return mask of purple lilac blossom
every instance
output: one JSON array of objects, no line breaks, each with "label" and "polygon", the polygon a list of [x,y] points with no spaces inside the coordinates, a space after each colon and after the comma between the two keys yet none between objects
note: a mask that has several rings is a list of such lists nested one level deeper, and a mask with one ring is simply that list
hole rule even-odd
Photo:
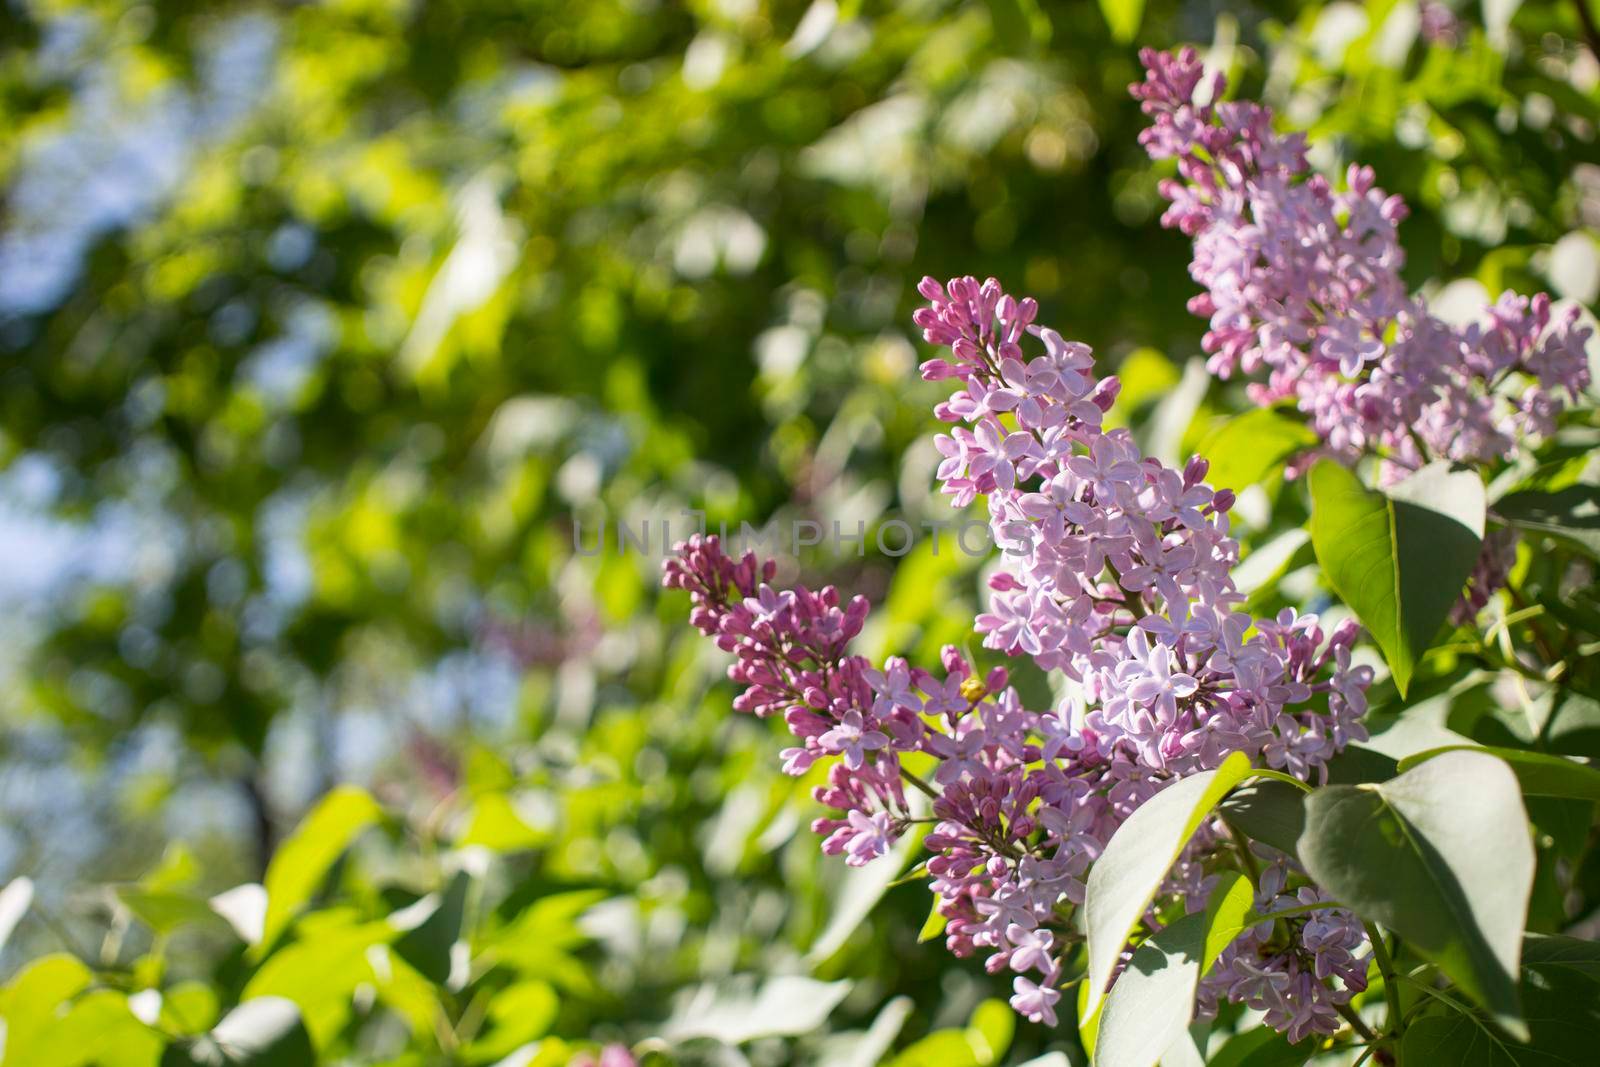
[{"label": "purple lilac blossom", "polygon": [[[1162,221],[1193,239],[1192,278],[1204,288],[1188,305],[1210,324],[1203,341],[1213,375],[1255,374],[1248,393],[1259,404],[1291,403],[1308,418],[1323,446],[1290,462],[1293,475],[1324,453],[1351,464],[1365,454],[1381,457],[1380,478],[1390,484],[1435,458],[1485,466],[1510,458],[1524,441],[1550,435],[1565,404],[1590,385],[1586,328],[1576,307],[1554,316],[1547,294],[1526,297],[1507,291],[1473,323],[1456,328],[1431,315],[1424,299],[1409,293],[1400,273],[1405,261],[1397,226],[1409,212],[1402,198],[1377,188],[1372,168],[1350,165],[1342,192],[1309,167],[1303,133],[1274,133],[1271,109],[1247,100],[1222,102],[1226,83],[1220,72],[1207,75],[1194,49],[1168,53],[1141,51],[1146,79],[1129,87],[1152,122],[1139,138],[1153,160],[1176,159],[1179,176],[1161,181],[1161,194],[1171,203]],[[1486,542],[1469,590],[1452,612],[1452,623],[1469,623],[1503,582],[1516,548],[1513,537]],[[1428,5],[1436,23],[1441,5]]]},{"label": "purple lilac blossom", "polygon": [[[925,838],[930,882],[946,920],[947,947],[959,957],[983,952],[989,972],[1013,974],[1013,1008],[1031,1020],[1055,1026],[1066,964],[1078,940],[1070,913],[1083,899],[1085,873],[1123,820],[1144,801],[1181,776],[1216,767],[1232,751],[1306,780],[1323,780],[1327,759],[1359,738],[1371,668],[1351,665],[1354,623],[1325,634],[1309,614],[1252,620],[1229,574],[1239,551],[1227,528],[1233,494],[1205,486],[1206,462],[1196,457],[1178,472],[1142,455],[1127,431],[1101,425],[1119,383],[1095,377],[1090,350],[1034,323],[1036,304],[1005,295],[997,282],[960,278],[944,286],[926,278],[918,288],[930,302],[914,316],[926,340],[950,351],[923,364],[922,377],[959,386],[935,413],[953,429],[939,438],[941,486],[958,507],[984,496],[996,540],[1007,546],[1006,567],[991,580],[991,606],[974,621],[986,645],[1072,679],[1074,694],[1046,713],[1024,708],[1000,667],[980,678],[960,651],[946,646],[937,674],[892,657],[879,671],[848,649],[869,611],[859,596],[844,606],[836,589],[775,591],[773,563],[727,557],[717,537],[692,537],[664,567],[664,585],[691,593],[691,622],[734,658],[728,676],[745,687],[733,707],[761,716],[781,715],[799,744],[782,752],[784,770],[797,775],[826,760],[829,776],[815,797],[837,813],[815,820],[824,851],[857,866],[885,855],[915,817],[905,786],[929,793],[935,826]],[[1276,1000],[1254,989],[1239,992],[1291,1033],[1333,1032],[1329,1007],[1349,1000],[1354,966],[1345,940],[1305,940],[1306,920],[1270,955],[1240,950],[1241,963],[1269,973]],[[1205,863],[1234,847],[1207,825],[1174,870],[1160,899],[1202,906],[1210,885]],[[934,769],[925,779],[906,768],[911,755]],[[1318,966],[1324,942],[1344,955]],[[1231,978],[1208,995],[1235,995]]]},{"label": "purple lilac blossom", "polygon": [[1545,293],[1529,298],[1507,291],[1472,324],[1456,328],[1431,315],[1423,298],[1410,294],[1400,273],[1405,260],[1396,229],[1409,212],[1402,198],[1377,188],[1372,168],[1351,164],[1341,192],[1308,165],[1304,134],[1274,132],[1271,110],[1250,100],[1222,101],[1226,79],[1206,72],[1193,48],[1170,54],[1143,50],[1146,79],[1129,88],[1153,123],[1139,137],[1153,160],[1176,159],[1179,177],[1162,180],[1160,191],[1170,203],[1162,221],[1193,239],[1192,276],[1205,290],[1190,301],[1190,309],[1210,322],[1203,343],[1212,373],[1225,378],[1237,372],[1265,377],[1250,386],[1251,398],[1264,405],[1290,400],[1308,417],[1328,452],[1350,461],[1365,453],[1383,456],[1395,478],[1436,458],[1483,464],[1509,458],[1522,440],[1551,434],[1561,409],[1590,382],[1578,308],[1556,317]]}]

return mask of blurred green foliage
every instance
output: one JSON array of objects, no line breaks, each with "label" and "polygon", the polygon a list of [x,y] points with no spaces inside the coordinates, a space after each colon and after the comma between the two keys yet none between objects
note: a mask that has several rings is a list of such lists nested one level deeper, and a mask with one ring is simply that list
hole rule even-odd
[{"label": "blurred green foliage", "polygon": [[[1127,373],[1120,416],[1168,458],[1198,443],[1243,398],[1188,371],[1203,325],[1188,314],[1187,242],[1159,228],[1158,174],[1138,147],[1132,45],[1200,42],[1240,86],[1311,129],[1320,166],[1364,160],[1415,209],[1404,230],[1414,284],[1472,281],[1595,301],[1600,69],[1570,4],[1459,6],[1445,35],[1424,39],[1416,5],[986,2],[354,0],[318,5],[13,2],[0,8],[0,171],[8,187],[0,249],[0,453],[7,534],[1,876],[30,876],[37,890],[6,951],[6,1064],[147,1064],[209,1030],[243,998],[279,994],[299,1004],[306,1039],[326,1061],[399,1064],[558,1063],[605,1040],[639,1042],[662,1062],[990,1064],[1079,1049],[1073,1036],[1013,1023],[997,981],[915,938],[929,901],[892,871],[847,872],[816,854],[809,786],[777,774],[768,726],[733,717],[718,662],[681,633],[679,601],[655,596],[655,561],[642,553],[580,553],[581,531],[705,512],[712,523],[807,519],[869,531],[860,555],[811,553],[796,564],[884,605],[865,642],[874,655],[968,640],[980,562],[924,543],[899,560],[872,543],[877,523],[947,518],[931,484],[930,409],[943,390],[919,381],[909,315],[920,275],[996,274]],[[1304,566],[1307,546],[1279,541],[1280,570]]]}]

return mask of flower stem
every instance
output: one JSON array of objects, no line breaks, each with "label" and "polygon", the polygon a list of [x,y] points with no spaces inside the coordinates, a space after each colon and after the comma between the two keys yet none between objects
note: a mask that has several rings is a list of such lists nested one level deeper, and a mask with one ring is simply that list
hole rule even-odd
[{"label": "flower stem", "polygon": [[1253,886],[1258,886],[1260,882],[1261,872],[1255,857],[1250,850],[1248,840],[1238,829],[1235,825],[1224,816],[1219,816],[1240,858],[1241,863]]},{"label": "flower stem", "polygon": [[1398,981],[1392,957],[1381,933],[1375,925],[1369,922],[1364,924],[1370,941],[1373,947],[1374,959],[1384,980],[1385,995],[1388,1007],[1385,1030],[1388,1035],[1398,1039],[1404,1030],[1404,1022],[1399,998]]},{"label": "flower stem", "polygon": [[1349,1023],[1352,1028],[1364,1041],[1373,1042],[1377,1041],[1377,1036],[1371,1029],[1348,1004],[1342,1004],[1337,1006],[1338,1013]]},{"label": "flower stem", "polygon": [[902,778],[931,799],[938,799],[939,795],[928,783],[917,775],[902,766],[900,772]]}]

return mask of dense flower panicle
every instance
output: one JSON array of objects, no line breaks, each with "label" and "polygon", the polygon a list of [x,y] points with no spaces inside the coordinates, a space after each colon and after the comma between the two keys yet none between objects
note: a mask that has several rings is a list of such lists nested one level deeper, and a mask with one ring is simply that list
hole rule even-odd
[{"label": "dense flower panicle", "polygon": [[1553,318],[1548,296],[1503,295],[1473,324],[1455,328],[1430,314],[1424,300],[1409,294],[1400,273],[1405,262],[1396,227],[1408,212],[1403,200],[1376,187],[1371,168],[1350,165],[1342,192],[1308,167],[1304,135],[1274,133],[1271,110],[1248,100],[1221,102],[1226,83],[1220,73],[1207,76],[1194,49],[1161,53],[1141,52],[1147,75],[1130,90],[1152,122],[1140,138],[1153,160],[1176,159],[1179,175],[1160,184],[1169,205],[1162,221],[1194,239],[1191,275],[1205,290],[1191,301],[1190,309],[1210,322],[1204,341],[1212,372],[1223,378],[1237,372],[1261,377],[1249,391],[1261,405],[1291,400],[1308,418],[1330,453],[1350,460],[1362,454],[1384,455],[1392,478],[1435,458],[1482,463],[1507,458],[1522,438],[1549,434],[1563,405],[1590,382],[1578,309]]},{"label": "dense flower panicle", "polygon": [[[1220,954],[1214,969],[1199,983],[1198,1014],[1204,1018],[1214,1015],[1222,998],[1264,1013],[1266,1024],[1286,1033],[1292,1042],[1337,1028],[1339,1010],[1355,994],[1366,989],[1369,958],[1363,951],[1368,941],[1359,919],[1346,909],[1330,906],[1275,920],[1263,921],[1242,934]],[[1305,884],[1293,892],[1286,888],[1290,867],[1286,856],[1262,872],[1254,904],[1255,913],[1265,916],[1327,902],[1329,898],[1320,889]]]},{"label": "dense flower panicle", "polygon": [[[868,610],[860,597],[843,607],[835,589],[774,591],[772,564],[728,557],[716,537],[692,537],[665,566],[665,585],[690,591],[694,624],[734,657],[729,676],[745,687],[734,707],[759,715],[781,714],[799,744],[783,751],[784,769],[796,775],[830,759],[827,782],[815,795],[838,814],[817,820],[825,850],[858,865],[885,854],[917,814],[905,786],[931,799],[928,874],[946,920],[947,947],[960,956],[983,952],[988,970],[1013,975],[1013,1007],[1029,1019],[1053,1025],[1075,932],[1069,911],[1083,900],[1085,874],[1123,820],[1144,801],[1183,775],[1215,767],[1232,751],[1309,780],[1351,739],[1359,739],[1371,669],[1352,665],[1353,624],[1324,633],[1314,615],[1251,619],[1229,574],[1239,549],[1227,532],[1232,493],[1205,486],[1206,463],[1196,458],[1178,472],[1142,455],[1127,432],[1101,425],[1119,385],[1096,377],[1090,350],[1034,323],[1036,304],[1005,295],[996,282],[964,278],[918,286],[930,303],[915,314],[925,338],[949,352],[923,364],[922,375],[958,386],[935,413],[953,427],[936,441],[944,459],[937,476],[957,507],[983,496],[1007,565],[991,581],[991,604],[974,622],[988,646],[1065,673],[1075,694],[1047,712],[1025,708],[1000,668],[979,677],[962,653],[948,646],[935,673],[893,657],[879,670],[847,650]],[[1312,997],[1325,1006],[1349,997],[1350,946],[1301,921],[1291,950],[1244,959],[1288,984],[1334,981]],[[1205,826],[1169,878],[1164,897],[1204,901],[1209,859],[1235,846]],[[1280,1024],[1329,1032],[1324,1014],[1305,1020],[1295,1009]]]},{"label": "dense flower panicle", "polygon": [[[925,363],[924,376],[959,381],[961,388],[936,410],[944,421],[965,423],[937,441],[946,459],[937,472],[946,493],[959,500],[985,495],[994,536],[1009,565],[993,582],[990,610],[975,620],[987,646],[1013,654],[1026,653],[1045,669],[1058,669],[1081,684],[1083,702],[1065,728],[1097,758],[1126,760],[1155,774],[1181,774],[1217,766],[1229,752],[1243,751],[1266,764],[1309,776],[1360,729],[1366,673],[1348,667],[1355,627],[1347,624],[1326,640],[1313,616],[1252,620],[1229,574],[1239,551],[1227,528],[1233,494],[1204,485],[1207,464],[1196,456],[1181,473],[1142,456],[1126,429],[1103,430],[1102,415],[1116,393],[1115,379],[1096,380],[1089,350],[1045,328],[1032,328],[1033,303],[1004,297],[996,283],[957,278],[948,291],[928,280],[921,289],[932,303],[915,317],[928,341],[949,346],[955,359]],[[1020,340],[1036,336],[1044,351],[1025,362]]]}]

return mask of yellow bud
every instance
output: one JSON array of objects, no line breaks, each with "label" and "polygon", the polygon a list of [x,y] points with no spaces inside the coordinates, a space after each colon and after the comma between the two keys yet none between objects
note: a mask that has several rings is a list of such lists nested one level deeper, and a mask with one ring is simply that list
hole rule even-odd
[{"label": "yellow bud", "polygon": [[970,702],[976,702],[984,698],[988,692],[986,683],[979,676],[973,675],[963,680],[959,688],[961,695]]}]

